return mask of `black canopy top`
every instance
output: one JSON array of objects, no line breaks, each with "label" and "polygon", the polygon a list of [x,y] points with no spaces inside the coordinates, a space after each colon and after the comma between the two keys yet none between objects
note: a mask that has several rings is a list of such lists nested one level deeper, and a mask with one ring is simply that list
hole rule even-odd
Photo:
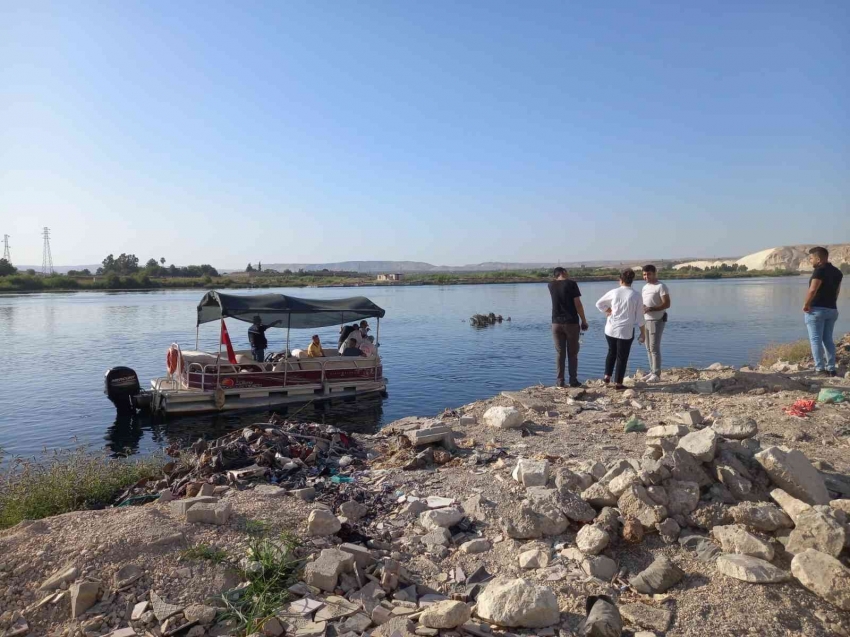
[{"label": "black canopy top", "polygon": [[197,308],[198,315],[197,320],[198,325],[228,317],[252,323],[257,315],[264,325],[286,328],[290,327],[295,329],[325,327],[358,321],[367,318],[382,318],[386,312],[364,296],[341,299],[303,299],[280,294],[238,295],[210,291],[203,298]]}]

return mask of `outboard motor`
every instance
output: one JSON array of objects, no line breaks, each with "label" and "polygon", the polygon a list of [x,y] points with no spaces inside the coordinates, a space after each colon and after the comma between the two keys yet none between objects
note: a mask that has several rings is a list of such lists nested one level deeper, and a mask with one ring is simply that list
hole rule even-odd
[{"label": "outboard motor", "polygon": [[104,388],[104,392],[115,406],[119,412],[129,412],[134,411],[137,407],[137,398],[141,393],[141,389],[136,371],[128,367],[116,367],[110,369],[105,373]]}]

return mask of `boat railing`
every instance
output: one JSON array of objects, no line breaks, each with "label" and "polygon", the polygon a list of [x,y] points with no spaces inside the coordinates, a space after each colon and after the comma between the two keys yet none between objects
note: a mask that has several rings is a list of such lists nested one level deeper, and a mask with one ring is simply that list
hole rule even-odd
[{"label": "boat railing", "polygon": [[[315,371],[315,369],[304,369],[293,366],[299,364],[300,359],[290,358],[275,362],[275,366],[282,362],[286,363],[285,369],[276,371],[261,368],[271,363],[229,363],[203,365],[199,363],[190,363],[186,369],[184,385],[188,387],[189,373],[201,373],[201,391],[206,390],[205,384],[207,375],[237,374],[241,376],[266,376],[270,374],[284,374],[285,378],[288,371]],[[349,357],[344,362],[353,364],[353,369],[369,369],[374,367],[376,381],[378,377],[378,370],[380,366],[380,357],[376,356],[367,358]],[[312,358],[308,360],[312,365],[319,364],[321,373],[320,382],[325,383],[327,366],[334,363],[338,364],[342,362],[339,358],[330,358],[326,360],[321,360],[317,358]],[[347,366],[340,369],[348,369]]]}]

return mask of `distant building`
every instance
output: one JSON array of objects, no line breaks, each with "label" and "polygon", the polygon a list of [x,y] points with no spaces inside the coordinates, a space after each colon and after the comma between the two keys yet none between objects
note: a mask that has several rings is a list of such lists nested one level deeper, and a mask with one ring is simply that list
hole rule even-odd
[{"label": "distant building", "polygon": [[377,275],[377,281],[400,281],[403,275],[400,273],[388,273],[386,274],[382,273]]}]

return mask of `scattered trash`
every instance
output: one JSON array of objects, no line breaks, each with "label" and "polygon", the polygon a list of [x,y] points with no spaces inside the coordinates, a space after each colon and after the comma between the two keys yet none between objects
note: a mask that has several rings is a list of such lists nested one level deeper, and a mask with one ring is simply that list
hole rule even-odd
[{"label": "scattered trash", "polygon": [[841,390],[833,388],[822,388],[819,393],[817,401],[820,403],[829,404],[835,404],[844,402],[846,398],[845,394]]},{"label": "scattered trash", "polygon": [[632,416],[624,425],[624,433],[641,432],[645,432],[647,429],[646,425],[640,420],[635,416]]},{"label": "scattered trash", "polygon": [[815,410],[816,404],[816,400],[799,399],[790,406],[789,407],[785,407],[783,411],[788,415],[801,418],[806,418],[807,414]]}]

